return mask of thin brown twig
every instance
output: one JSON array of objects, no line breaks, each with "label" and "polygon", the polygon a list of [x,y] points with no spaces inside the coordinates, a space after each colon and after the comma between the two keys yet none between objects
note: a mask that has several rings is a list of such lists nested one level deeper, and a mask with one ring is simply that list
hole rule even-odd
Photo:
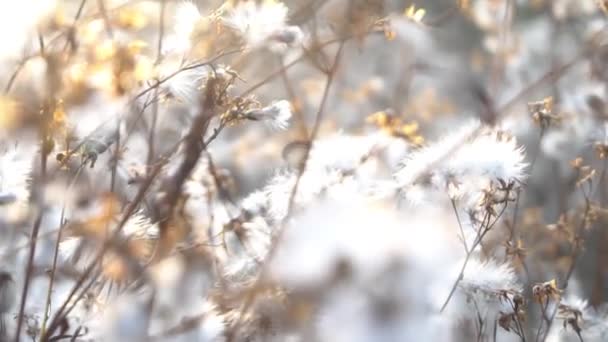
[{"label": "thin brown twig", "polygon": [[[579,257],[582,250],[582,242],[578,241],[583,238],[583,235],[589,220],[589,216],[591,209],[591,203],[590,199],[582,188],[583,195],[585,199],[585,207],[583,216],[576,230],[574,251],[571,257],[572,261],[566,274],[560,285],[560,290],[564,291],[568,288],[569,281],[573,274]],[[543,342],[547,339],[549,331],[555,319],[555,317],[559,308],[559,301],[557,302],[548,320],[546,330],[544,331],[542,340]]]},{"label": "thin brown twig", "polygon": [[[151,172],[142,184],[138,192],[130,203],[126,207],[122,216],[118,223],[113,236],[116,237],[129,219],[135,212],[137,208],[143,201],[147,192],[167,162],[172,154],[176,152],[181,141],[174,145],[154,167]],[[97,264],[98,260],[102,258],[105,253],[114,239],[110,237],[104,244],[93,260],[88,266],[72,288],[70,293],[52,319],[46,335],[41,337],[40,341],[47,341],[58,327],[58,325],[64,315],[65,308],[79,289],[85,282]]]},{"label": "thin brown twig", "polygon": [[[505,211],[507,207],[507,203],[506,202],[500,212],[495,218],[494,221],[490,222],[491,217],[490,212],[486,213],[481,225],[477,232],[477,235],[466,254],[465,259],[462,265],[458,275],[452,287],[448,296],[444,302],[440,310],[440,314],[444,311],[451,299],[464,276],[465,269],[477,246],[481,244],[484,237],[493,227]],[[485,222],[487,217],[487,223]]]},{"label": "thin brown twig", "polygon": [[109,39],[114,39],[114,35],[112,25],[108,14],[106,10],[105,4],[105,0],[97,0],[97,2],[98,8],[104,22],[105,28],[107,34]]},{"label": "thin brown twig", "polygon": [[[41,325],[41,335],[45,334],[47,320],[48,320],[51,303],[52,291],[54,284],[57,267],[58,258],[59,254],[59,247],[61,242],[62,236],[63,231],[66,225],[65,214],[66,206],[66,202],[64,199],[60,216],[60,226],[58,231],[56,240],[54,248],[53,260],[49,277],[49,284],[48,286],[44,312],[43,315],[43,319]],[[66,188],[66,192],[69,192],[71,188],[75,183],[79,177],[80,173],[85,167],[85,163],[82,163],[73,179],[68,183]]]},{"label": "thin brown twig", "polygon": [[244,302],[239,315],[228,336],[227,341],[230,342],[234,340],[246,313],[253,304],[258,291],[257,290],[262,283],[268,266],[276,253],[277,248],[284,232],[287,219],[291,214],[293,210],[295,197],[298,189],[300,179],[305,171],[309,158],[312,145],[318,134],[319,130],[324,114],[332,83],[338,69],[339,63],[345,43],[343,39],[334,58],[334,62],[327,74],[327,79],[323,94],[311,132],[304,157],[300,165],[294,186],[291,191],[286,214],[273,238],[265,259],[260,267],[260,271],[256,280],[252,286],[252,291],[250,291]]}]

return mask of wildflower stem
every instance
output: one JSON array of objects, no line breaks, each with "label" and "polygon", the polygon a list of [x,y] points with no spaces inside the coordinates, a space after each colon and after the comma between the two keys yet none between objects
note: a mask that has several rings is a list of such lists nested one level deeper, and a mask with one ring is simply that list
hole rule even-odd
[{"label": "wildflower stem", "polygon": [[82,14],[82,12],[87,1],[88,0],[81,0],[72,24],[68,30],[66,36],[67,34],[67,38],[65,42],[64,46],[62,50],[65,51],[70,44],[73,43],[73,35],[76,29],[76,25],[78,21]]},{"label": "wildflower stem", "polygon": [[162,52],[163,42],[165,31],[165,20],[166,4],[166,0],[161,0],[159,6],[159,34],[157,43],[157,47],[156,60],[155,64],[157,64],[161,61],[162,57]]},{"label": "wildflower stem", "polygon": [[459,228],[461,234],[461,238],[465,251],[465,253],[469,254],[469,250],[467,245],[466,238],[461,222],[456,205],[454,198],[450,198],[450,203],[451,201],[452,208],[456,217]]},{"label": "wildflower stem", "polygon": [[[157,206],[159,213],[160,245],[157,251],[157,259],[169,252],[171,243],[168,238],[169,230],[173,214],[173,210],[178,200],[182,190],[182,186],[196,165],[202,152],[206,149],[208,143],[200,141],[207,131],[210,121],[215,115],[216,107],[219,94],[218,91],[219,81],[218,76],[213,76],[207,82],[203,96],[201,100],[201,106],[199,114],[195,117],[191,126],[184,139],[184,149],[183,160],[173,175],[164,180],[163,189],[166,195]],[[212,135],[209,142],[213,140],[219,134],[220,130],[218,128]]]},{"label": "wildflower stem", "polygon": [[[15,341],[19,342],[24,316],[25,307],[27,300],[30,282],[33,275],[35,254],[37,245],[38,236],[45,210],[44,209],[43,198],[38,198],[38,213],[31,231],[30,238],[31,241],[28,258],[25,270],[25,276],[17,318],[17,324],[15,336]],[[47,89],[48,93],[45,102],[41,111],[42,115],[39,127],[39,144],[40,172],[39,187],[45,186],[47,175],[47,158],[50,151],[49,145],[50,133],[50,124],[56,104],[55,95],[55,89]]]},{"label": "wildflower stem", "polygon": [[155,143],[156,129],[158,117],[159,107],[159,102],[158,97],[159,93],[159,89],[157,86],[154,91],[154,99],[155,99],[152,103],[152,116],[148,134],[148,148],[147,165],[151,165],[154,161],[155,157]]},{"label": "wildflower stem", "polygon": [[[180,144],[176,144],[156,165],[141,186],[138,192],[133,199],[127,206],[122,217],[118,223],[113,235],[119,234],[122,228],[133,214],[137,208],[144,199],[145,195],[169,158],[177,149]],[[57,328],[59,323],[64,315],[65,308],[79,288],[83,285],[99,261],[110,246],[112,239],[108,239],[104,244],[97,255],[85,270],[76,282],[68,296],[55,314],[44,336],[41,336],[40,341],[47,341]]]},{"label": "wildflower stem", "polygon": [[294,110],[293,109],[294,116],[297,120],[297,125],[303,137],[309,136],[308,135],[305,118],[299,105],[299,100],[294,91],[293,86],[287,74],[287,70],[282,57],[277,57],[281,65],[281,78],[282,80],[291,102],[293,104]]},{"label": "wildflower stem", "polygon": [[[54,284],[60,243],[61,243],[63,230],[66,225],[65,214],[66,205],[66,201],[64,200],[60,216],[60,223],[59,229],[57,233],[57,237],[54,248],[53,260],[49,277],[49,284],[48,286],[45,307],[43,314],[43,319],[41,325],[41,336],[45,335],[46,325],[49,316],[51,304],[52,291]],[[73,179],[68,183],[66,188],[66,192],[69,192],[72,187],[75,183],[84,167],[85,167],[85,163],[82,163],[78,169]]]},{"label": "wildflower stem", "polygon": [[304,157],[300,163],[295,183],[290,194],[286,214],[273,237],[265,259],[260,267],[261,269],[255,282],[252,286],[251,290],[245,300],[239,315],[232,328],[227,338],[227,342],[233,342],[245,315],[254,301],[256,296],[259,292],[258,290],[264,280],[267,269],[275,254],[280,240],[285,230],[286,222],[292,211],[300,180],[306,168],[308,162],[313,141],[316,139],[323,116],[331,87],[335,75],[337,71],[344,46],[346,40],[342,40],[340,44],[332,65],[328,72],[325,86],[321,100],[306,149]]},{"label": "wildflower stem", "polygon": [[[574,246],[574,250],[572,256],[571,255],[572,260],[568,270],[561,285],[560,289],[563,291],[567,289],[571,276],[572,276],[578,260],[578,258],[582,249],[582,242],[584,231],[588,221],[588,217],[591,210],[591,203],[589,197],[582,188],[582,190],[585,201],[585,207],[583,216],[576,230],[575,237]],[[547,323],[547,327],[543,335],[542,341],[544,342],[548,335],[550,329],[555,319],[559,306],[561,299],[561,297],[556,304],[549,318]]]},{"label": "wildflower stem", "polygon": [[[463,278],[464,274],[464,272],[472,254],[473,253],[467,252],[466,255],[465,259],[463,263],[459,272],[457,280],[453,283],[452,287],[448,296],[445,301],[440,310],[440,314],[444,311],[455,292],[460,282]],[[473,248],[475,247],[474,245]]]},{"label": "wildflower stem", "polygon": [[[508,204],[505,203],[500,212],[490,224],[491,216],[492,216],[490,212],[487,212],[478,231],[477,235],[473,243],[470,248],[466,254],[465,259],[459,273],[457,278],[452,286],[449,294],[441,308],[440,313],[444,311],[454,294],[460,282],[463,278],[466,267],[469,260],[477,246],[481,245],[482,241],[484,237],[498,221],[506,209]],[[508,193],[506,196],[508,197]]]},{"label": "wildflower stem", "polygon": [[113,39],[114,37],[112,26],[105,6],[105,1],[103,0],[97,0],[97,5],[100,13],[104,22],[106,33],[108,36],[108,38]]}]

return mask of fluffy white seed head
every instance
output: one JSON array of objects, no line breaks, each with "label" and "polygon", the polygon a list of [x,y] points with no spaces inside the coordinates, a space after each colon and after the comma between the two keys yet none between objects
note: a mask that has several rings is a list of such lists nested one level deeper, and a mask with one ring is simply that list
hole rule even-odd
[{"label": "fluffy white seed head", "polygon": [[246,116],[252,119],[266,122],[270,124],[272,128],[283,130],[288,127],[288,123],[292,115],[292,107],[288,100],[281,100],[272,103],[271,105],[258,109],[251,110],[246,113]]},{"label": "fluffy white seed head", "polygon": [[277,38],[285,38],[280,40],[295,41],[297,37],[291,32],[286,31],[286,24],[288,9],[282,2],[273,0],[264,0],[259,3],[251,0],[241,1],[232,9],[227,14],[223,19],[224,24],[228,27],[232,29],[245,40],[248,46],[255,47],[262,45],[278,34]]}]

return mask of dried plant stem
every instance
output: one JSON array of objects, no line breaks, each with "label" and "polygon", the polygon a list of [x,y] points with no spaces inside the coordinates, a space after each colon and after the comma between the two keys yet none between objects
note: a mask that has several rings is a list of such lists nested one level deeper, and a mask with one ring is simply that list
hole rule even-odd
[{"label": "dried plant stem", "polygon": [[475,238],[468,252],[466,252],[465,259],[461,267],[457,278],[453,284],[450,291],[448,296],[444,302],[440,310],[440,314],[444,311],[454,294],[460,282],[464,276],[464,272],[468,263],[476,248],[481,244],[484,237],[489,232],[499,219],[507,208],[507,204],[505,203],[500,212],[492,222],[490,213],[486,213]]},{"label": "dried plant stem", "polygon": [[286,68],[282,57],[277,57],[281,65],[281,78],[291,102],[294,107],[294,116],[295,116],[298,129],[303,138],[308,136],[308,131],[306,125],[306,121],[304,116],[300,105],[300,101],[295,92],[293,85],[288,76]]},{"label": "dried plant stem", "polygon": [[31,57],[27,57],[23,59],[22,59],[17,66],[11,75],[4,89],[4,93],[7,94],[9,93],[15,81],[21,71],[27,62]]},{"label": "dried plant stem", "polygon": [[[57,233],[57,237],[54,248],[53,260],[49,277],[49,283],[46,296],[45,307],[43,315],[43,319],[41,325],[41,331],[40,336],[45,335],[46,325],[49,316],[51,305],[51,300],[52,292],[54,284],[58,258],[59,252],[59,248],[62,238],[63,230],[66,224],[65,219],[65,215],[66,203],[64,199],[60,216],[60,224],[59,229]],[[72,180],[68,183],[66,188],[66,192],[69,192],[72,187],[75,183],[84,167],[85,167],[85,163],[82,163]]]},{"label": "dried plant stem", "polygon": [[159,34],[157,44],[157,50],[156,55],[157,55],[155,64],[159,64],[162,58],[162,52],[163,42],[165,31],[165,20],[166,4],[166,0],[160,0],[159,9]]},{"label": "dried plant stem", "polygon": [[[177,150],[178,144],[176,144],[167,154],[167,155],[158,162],[142,184],[138,192],[132,201],[127,205],[114,233],[115,236],[120,233],[122,228],[133,214],[144,199],[147,192],[167,161],[171,154],[172,154]],[[45,335],[41,337],[40,341],[48,341],[57,328],[59,323],[64,316],[64,311],[66,307],[80,287],[82,287],[100,259],[101,259],[114,239],[110,238],[104,244],[97,255],[85,270],[76,282],[67,298],[64,301],[60,308],[54,316]]]},{"label": "dried plant stem", "polygon": [[76,25],[78,21],[82,14],[82,12],[87,1],[88,0],[81,0],[72,24],[69,28],[67,34],[67,38],[63,48],[64,52],[73,40],[73,35],[76,29]]},{"label": "dried plant stem", "polygon": [[[177,168],[173,175],[164,180],[162,187],[165,195],[161,202],[157,205],[160,223],[159,222],[160,238],[160,248],[157,248],[156,255],[157,260],[170,251],[169,245],[167,245],[169,231],[174,209],[177,203],[182,190],[182,186],[195,168],[201,154],[206,148],[205,142],[200,141],[207,131],[210,122],[216,113],[216,105],[218,93],[218,80],[215,76],[210,78],[207,82],[201,103],[200,112],[194,119],[189,130],[184,139],[184,144],[183,159]],[[220,133],[217,129],[212,136],[212,140]]]},{"label": "dried plant stem", "polygon": [[121,124],[119,120],[116,129],[116,137],[114,153],[113,157],[111,159],[111,171],[110,190],[113,194],[115,188],[117,171],[118,166],[121,156],[121,137],[120,126]]},{"label": "dried plant stem", "polygon": [[148,134],[148,143],[147,141],[148,148],[147,165],[151,165],[154,161],[155,157],[155,141],[157,122],[158,120],[159,104],[158,98],[159,94],[159,88],[157,87],[154,91],[154,99],[157,99],[152,102],[152,116]]},{"label": "dried plant stem", "polygon": [[[30,238],[31,241],[28,258],[25,270],[25,277],[20,300],[15,337],[15,341],[19,342],[24,315],[25,306],[27,301],[28,293],[34,267],[34,262],[39,232],[44,214],[43,198],[38,198],[38,213],[31,231]],[[47,158],[49,153],[48,149],[49,129],[50,122],[52,119],[55,104],[54,93],[56,89],[47,89],[48,93],[46,101],[42,109],[42,115],[39,127],[39,132],[40,150],[39,154],[40,162],[40,172],[39,187],[45,186],[47,175]]]},{"label": "dried plant stem", "polygon": [[457,221],[461,236],[460,237],[463,244],[464,249],[467,254],[469,253],[469,250],[467,245],[466,238],[458,212],[455,199],[451,198],[450,197],[450,201]]},{"label": "dried plant stem", "polygon": [[113,39],[114,37],[113,29],[105,6],[105,0],[97,0],[97,5],[100,13],[104,22],[106,33],[108,36],[108,38]]},{"label": "dried plant stem", "polygon": [[[591,209],[591,202],[589,197],[584,190],[582,190],[585,201],[585,207],[583,216],[576,230],[574,250],[571,257],[572,261],[564,278],[560,285],[560,289],[563,291],[567,289],[569,281],[572,276],[582,249],[582,241]],[[560,302],[558,300],[547,322],[547,327],[543,334],[543,337],[541,341],[545,341],[556,316]]]},{"label": "dried plant stem", "polygon": [[292,211],[300,180],[306,168],[314,140],[316,139],[323,116],[333,80],[337,70],[344,46],[346,40],[342,40],[335,56],[333,64],[327,74],[327,78],[323,94],[309,139],[304,157],[300,165],[294,186],[291,191],[288,203],[287,212],[280,224],[278,230],[274,235],[265,259],[260,267],[260,271],[245,300],[241,309],[238,317],[227,336],[227,342],[233,342],[245,315],[253,304],[256,296],[259,292],[258,290],[264,280],[268,268],[275,254],[282,236],[284,234],[286,222]]},{"label": "dried plant stem", "polygon": [[[157,122],[158,120],[159,104],[158,98],[159,94],[159,87],[154,87],[154,100],[152,104],[152,120],[149,128],[148,143],[148,150],[147,165],[151,165],[155,158],[155,141]],[[166,6],[166,0],[161,0],[159,6],[159,33],[157,43],[157,48],[155,64],[158,65],[162,59],[162,49],[165,30],[164,26]],[[158,78],[156,82],[158,85]]]},{"label": "dried plant stem", "polygon": [[213,64],[222,58],[231,55],[245,51],[241,48],[238,49],[230,50],[225,52],[221,52],[212,58],[205,61],[194,62],[185,66],[162,78],[157,80],[151,85],[140,92],[134,96],[130,102],[132,103],[134,102],[151,91],[157,88],[164,83],[183,72],[200,68],[204,66],[208,66]]},{"label": "dried plant stem", "polygon": [[[285,71],[306,60],[308,56],[312,53],[316,51],[320,51],[324,48],[330,45],[337,44],[343,44],[354,37],[350,36],[345,38],[336,38],[328,40],[324,42],[318,43],[313,50],[308,50],[304,52],[298,57],[289,63],[285,64],[280,68],[271,73],[263,79],[250,87],[242,93],[241,93],[240,97],[244,97],[252,93],[256,90],[265,85],[271,80],[281,75]],[[378,34],[382,33],[382,31],[370,31],[366,34]]]},{"label": "dried plant stem", "polygon": [[43,209],[39,208],[40,212],[38,214],[33,227],[30,239],[33,241],[30,246],[28,259],[27,264],[25,271],[25,278],[24,285],[22,289],[20,304],[17,319],[17,326],[15,336],[15,341],[18,342],[20,341],[20,334],[23,321],[24,312],[30,283],[32,275],[35,252],[37,244],[37,237],[40,227],[43,216]]},{"label": "dried plant stem", "polygon": [[504,3],[504,14],[503,21],[498,33],[500,46],[494,55],[491,77],[492,85],[491,83],[492,94],[498,94],[500,85],[503,81],[506,64],[509,33],[511,26],[513,15],[512,11],[515,11],[515,7],[512,0],[506,0]]}]

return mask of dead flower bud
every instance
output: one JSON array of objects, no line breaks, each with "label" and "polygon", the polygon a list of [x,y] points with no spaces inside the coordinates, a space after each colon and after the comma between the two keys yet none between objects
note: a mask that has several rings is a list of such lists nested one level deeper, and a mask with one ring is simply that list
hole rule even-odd
[{"label": "dead flower bud", "polygon": [[594,149],[599,159],[606,159],[606,158],[608,155],[608,146],[606,143],[602,142],[596,142],[594,145]]},{"label": "dead flower bud", "polygon": [[569,325],[579,336],[582,330],[581,326],[584,321],[583,318],[583,314],[580,310],[568,305],[560,304],[558,308],[559,317],[563,319],[563,326],[565,330]]},{"label": "dead flower bud", "polygon": [[533,286],[532,291],[534,299],[541,304],[546,302],[550,299],[556,300],[560,298],[562,290],[558,289],[556,280],[554,279],[544,283],[538,283]]},{"label": "dead flower bud", "polygon": [[524,259],[526,255],[526,250],[523,246],[523,243],[521,239],[518,239],[516,243],[512,243],[511,241],[506,241],[505,243],[506,253],[508,256],[512,256],[520,260]]},{"label": "dead flower bud", "polygon": [[552,125],[561,122],[561,116],[553,114],[554,106],[554,102],[553,97],[548,97],[542,100],[528,103],[528,110],[535,122],[539,124],[543,129],[547,128]]},{"label": "dead flower bud", "polygon": [[583,165],[583,159],[579,157],[571,161],[570,162],[571,167],[573,167],[575,169],[580,169]]}]

